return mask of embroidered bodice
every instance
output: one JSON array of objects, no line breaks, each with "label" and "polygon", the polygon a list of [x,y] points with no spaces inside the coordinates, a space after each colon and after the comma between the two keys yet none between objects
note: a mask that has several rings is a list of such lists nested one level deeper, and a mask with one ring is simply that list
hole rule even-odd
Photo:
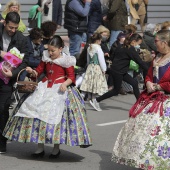
[{"label": "embroidered bodice", "polygon": [[90,57],[89,55],[89,62],[90,64],[94,64],[99,65],[99,62],[97,53],[96,53],[92,56],[94,57]]},{"label": "embroidered bodice", "polygon": [[43,74],[41,73],[45,72],[45,76],[42,81],[43,82],[48,81],[48,87],[52,87],[53,84],[62,83],[67,79],[70,78],[75,85],[75,75],[74,70],[75,58],[70,56],[64,56],[58,59],[52,60],[47,56],[47,53],[43,56],[42,60],[39,65],[36,69],[36,70],[38,73],[38,75]]}]

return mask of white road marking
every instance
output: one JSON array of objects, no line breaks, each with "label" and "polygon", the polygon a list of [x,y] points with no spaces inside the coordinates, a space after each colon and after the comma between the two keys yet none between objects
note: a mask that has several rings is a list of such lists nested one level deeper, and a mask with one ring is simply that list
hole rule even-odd
[{"label": "white road marking", "polygon": [[96,126],[105,126],[118,124],[123,123],[124,123],[128,120],[123,120],[119,121],[111,122],[100,124],[96,124]]}]

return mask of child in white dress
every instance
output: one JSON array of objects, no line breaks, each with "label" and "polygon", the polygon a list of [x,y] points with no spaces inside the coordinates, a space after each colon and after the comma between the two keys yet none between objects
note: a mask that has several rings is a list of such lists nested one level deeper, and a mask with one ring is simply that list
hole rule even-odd
[{"label": "child in white dress", "polygon": [[[86,71],[85,76],[81,85],[80,90],[86,92],[88,92],[88,94],[92,94],[92,98],[95,98],[95,95],[101,95],[108,91],[108,88],[105,76],[106,69],[106,65],[103,50],[102,52],[101,45],[100,47],[102,37],[99,33],[95,33],[90,39],[91,43],[88,48],[87,51],[87,62],[88,66]],[[101,111],[101,109],[98,110]]]}]

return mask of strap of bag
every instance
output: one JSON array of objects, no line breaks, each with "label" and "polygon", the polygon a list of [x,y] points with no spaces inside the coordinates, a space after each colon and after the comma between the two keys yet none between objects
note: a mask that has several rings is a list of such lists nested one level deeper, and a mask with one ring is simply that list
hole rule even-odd
[{"label": "strap of bag", "polygon": [[[19,77],[22,72],[26,70],[25,68],[21,70],[20,71],[17,76],[17,82],[19,78]],[[37,75],[35,73],[36,77],[35,75],[36,81],[34,82],[38,82],[37,77]],[[33,71],[34,71],[34,70],[33,69]]]}]

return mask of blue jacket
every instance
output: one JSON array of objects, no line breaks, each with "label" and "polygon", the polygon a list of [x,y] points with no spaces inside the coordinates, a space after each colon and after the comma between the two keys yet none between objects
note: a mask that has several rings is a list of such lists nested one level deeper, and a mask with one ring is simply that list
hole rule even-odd
[{"label": "blue jacket", "polygon": [[53,4],[52,15],[52,21],[56,23],[58,25],[62,25],[62,14],[63,12],[62,7],[61,0],[53,0]]},{"label": "blue jacket", "polygon": [[100,0],[92,0],[90,8],[90,10],[88,18],[88,34],[93,34],[94,32],[99,26],[100,25],[102,24],[102,15],[101,4]]},{"label": "blue jacket", "polygon": [[33,67],[34,68],[38,66],[42,58],[44,47],[42,43],[39,47],[40,55],[39,57],[35,56],[37,57],[34,56],[34,51],[32,43],[30,36],[27,36],[28,48],[28,56],[29,54],[28,61],[28,66]]}]

